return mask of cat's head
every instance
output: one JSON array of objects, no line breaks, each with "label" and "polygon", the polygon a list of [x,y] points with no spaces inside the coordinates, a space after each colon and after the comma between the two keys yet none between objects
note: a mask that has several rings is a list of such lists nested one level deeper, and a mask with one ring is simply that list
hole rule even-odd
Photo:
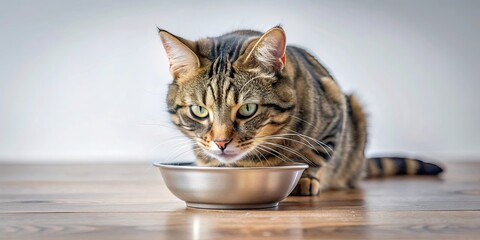
[{"label": "cat's head", "polygon": [[296,103],[296,97],[292,80],[288,77],[286,63],[286,37],[282,28],[276,27],[264,33],[245,30],[233,32],[214,38],[207,38],[192,42],[160,29],[160,37],[170,62],[170,72],[174,79],[168,89],[167,104],[172,120],[186,136],[195,140],[197,157],[229,165],[238,160],[249,161],[261,161],[262,156],[273,147],[265,143],[268,136],[277,133],[288,124]]}]

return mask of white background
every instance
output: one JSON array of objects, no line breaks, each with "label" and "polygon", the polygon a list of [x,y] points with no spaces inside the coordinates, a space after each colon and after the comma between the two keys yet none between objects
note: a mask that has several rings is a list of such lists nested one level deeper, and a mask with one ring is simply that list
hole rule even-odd
[{"label": "white background", "polygon": [[158,160],[166,161],[179,154],[178,159],[191,159],[191,155],[182,153],[188,149],[168,123],[165,102],[166,87],[170,80],[167,59],[157,34],[156,25],[192,40],[208,36],[215,36],[241,27],[264,31],[280,23],[287,32],[288,43],[308,48],[329,68],[345,90],[356,92],[371,114],[368,154],[389,153],[418,154],[443,161],[480,160],[480,109],[478,105],[480,98],[480,28],[480,1],[310,1],[243,1],[232,3],[225,1],[171,1],[0,1],[0,162],[104,162],[125,161],[148,162]]}]

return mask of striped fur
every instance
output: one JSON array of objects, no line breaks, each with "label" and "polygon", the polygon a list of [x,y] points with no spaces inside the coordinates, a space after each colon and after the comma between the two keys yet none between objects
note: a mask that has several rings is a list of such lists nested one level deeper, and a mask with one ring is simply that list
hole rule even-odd
[{"label": "striped fur", "polygon": [[443,169],[437,165],[430,163],[425,162],[417,159],[401,157],[378,157],[374,158],[369,158],[368,161],[366,171],[369,178],[381,177],[385,177],[399,175],[437,175],[443,172]]},{"label": "striped fur", "polygon": [[[363,175],[366,164],[364,153],[367,137],[367,119],[361,105],[353,95],[344,94],[329,72],[311,54],[300,48],[286,45],[285,33],[281,27],[275,27],[264,33],[248,30],[239,30],[218,37],[189,41],[160,29],[160,35],[170,61],[170,68],[174,79],[168,90],[167,103],[172,122],[187,136],[195,141],[193,148],[196,155],[198,164],[208,166],[271,166],[286,161],[304,162],[311,165],[304,173],[294,194],[305,195],[316,195],[323,190],[353,188]],[[371,160],[368,165],[370,176],[402,173],[397,163],[371,164],[378,160]],[[239,116],[239,108],[248,103],[258,106],[254,115],[247,118]],[[208,112],[208,117],[200,118],[190,110],[193,105],[205,108]],[[415,172],[421,174],[420,169],[427,169],[417,166]]]}]

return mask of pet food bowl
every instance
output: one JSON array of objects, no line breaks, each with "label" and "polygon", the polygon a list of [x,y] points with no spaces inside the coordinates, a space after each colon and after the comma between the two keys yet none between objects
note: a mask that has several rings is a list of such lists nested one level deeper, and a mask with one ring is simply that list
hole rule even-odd
[{"label": "pet food bowl", "polygon": [[154,163],[154,166],[158,167],[166,185],[171,192],[177,197],[185,202],[188,207],[198,208],[219,209],[247,209],[270,208],[278,206],[279,202],[288,196],[293,190],[301,177],[302,173],[309,165],[298,163],[286,163],[278,166],[266,167],[207,167],[197,166],[193,163]]}]

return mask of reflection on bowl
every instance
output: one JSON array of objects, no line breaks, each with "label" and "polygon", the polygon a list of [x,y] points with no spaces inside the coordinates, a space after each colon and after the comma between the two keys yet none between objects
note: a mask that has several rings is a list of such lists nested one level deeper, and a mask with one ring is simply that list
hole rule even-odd
[{"label": "reflection on bowl", "polygon": [[162,176],[169,190],[176,196],[186,202],[187,206],[197,208],[230,209],[242,209],[265,208],[276,207],[280,201],[287,197],[295,187],[299,180],[303,171],[309,166],[301,163],[286,163],[280,166],[266,167],[203,167],[197,166],[193,163],[154,163],[154,166],[159,167]]}]

